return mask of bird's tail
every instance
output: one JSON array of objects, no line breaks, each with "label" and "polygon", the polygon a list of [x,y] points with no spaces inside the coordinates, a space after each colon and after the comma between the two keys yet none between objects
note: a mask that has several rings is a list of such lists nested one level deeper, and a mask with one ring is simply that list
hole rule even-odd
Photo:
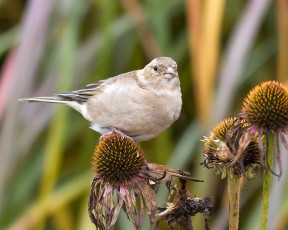
[{"label": "bird's tail", "polygon": [[53,97],[40,97],[28,98],[24,98],[18,99],[19,101],[30,102],[40,102],[53,103],[57,103],[68,104],[66,103],[70,101],[66,99],[61,97],[55,96]]}]

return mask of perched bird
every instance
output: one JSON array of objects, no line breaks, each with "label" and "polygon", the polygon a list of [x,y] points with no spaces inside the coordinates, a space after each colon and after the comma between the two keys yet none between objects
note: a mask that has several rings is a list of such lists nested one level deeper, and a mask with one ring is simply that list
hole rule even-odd
[{"label": "perched bird", "polygon": [[90,84],[78,90],[56,94],[54,97],[41,97],[20,99],[19,101],[59,103],[65,104],[73,108],[82,114],[84,118],[90,121],[92,129],[102,134],[110,132],[113,130],[118,130],[137,141],[149,140],[155,137],[164,131],[179,117],[182,105],[182,99],[176,61],[169,57],[158,57],[153,60],[142,69],[122,74]]}]

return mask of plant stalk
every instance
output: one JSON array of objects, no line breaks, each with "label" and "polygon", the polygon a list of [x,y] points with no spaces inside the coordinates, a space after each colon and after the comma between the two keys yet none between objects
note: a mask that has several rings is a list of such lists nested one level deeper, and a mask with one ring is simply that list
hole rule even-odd
[{"label": "plant stalk", "polygon": [[[264,171],[263,191],[262,204],[261,217],[261,221],[260,230],[266,230],[267,228],[268,213],[270,196],[271,185],[272,175],[270,171],[266,168]],[[271,168],[273,166],[273,162],[274,144],[274,138],[273,133],[270,133],[270,136],[268,133],[268,137],[266,141],[266,145],[268,150],[267,162]],[[268,147],[267,145],[268,142]]]},{"label": "plant stalk", "polygon": [[239,209],[240,191],[240,178],[237,177],[239,176],[234,175],[231,173],[229,173],[228,178],[228,187],[229,207],[229,230],[238,230],[239,220]]}]

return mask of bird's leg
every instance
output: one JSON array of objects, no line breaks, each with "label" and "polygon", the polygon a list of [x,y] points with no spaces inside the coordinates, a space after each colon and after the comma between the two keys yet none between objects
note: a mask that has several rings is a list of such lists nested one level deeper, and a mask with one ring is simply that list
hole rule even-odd
[{"label": "bird's leg", "polygon": [[118,129],[114,127],[111,127],[111,131],[114,132],[115,132],[121,135],[122,137],[122,139],[127,138],[131,139],[134,143],[135,142],[133,138],[125,134],[125,133]]},{"label": "bird's leg", "polygon": [[115,132],[121,135],[122,137],[122,141],[124,138],[128,138],[130,139],[134,142],[136,141],[131,137],[125,134],[125,133],[118,129],[114,127],[110,127],[110,129],[111,131],[102,135],[100,138],[100,140],[110,134],[114,132]]}]

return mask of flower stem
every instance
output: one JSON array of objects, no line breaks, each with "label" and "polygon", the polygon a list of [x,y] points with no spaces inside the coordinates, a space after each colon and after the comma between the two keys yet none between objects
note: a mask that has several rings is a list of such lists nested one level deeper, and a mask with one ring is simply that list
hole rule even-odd
[{"label": "flower stem", "polygon": [[[271,186],[271,182],[272,176],[271,172],[267,169],[265,169],[264,172],[263,191],[262,204],[261,219],[261,223],[260,230],[266,230],[267,228],[268,211],[269,207],[269,203]],[[271,168],[273,164],[274,143],[274,137],[272,131],[269,136],[269,140],[267,140],[268,146],[267,145],[268,151],[267,162]]]},{"label": "flower stem", "polygon": [[239,218],[239,209],[240,189],[240,178],[237,177],[239,176],[233,175],[232,173],[228,175],[228,187],[229,207],[229,230],[238,230]]}]

